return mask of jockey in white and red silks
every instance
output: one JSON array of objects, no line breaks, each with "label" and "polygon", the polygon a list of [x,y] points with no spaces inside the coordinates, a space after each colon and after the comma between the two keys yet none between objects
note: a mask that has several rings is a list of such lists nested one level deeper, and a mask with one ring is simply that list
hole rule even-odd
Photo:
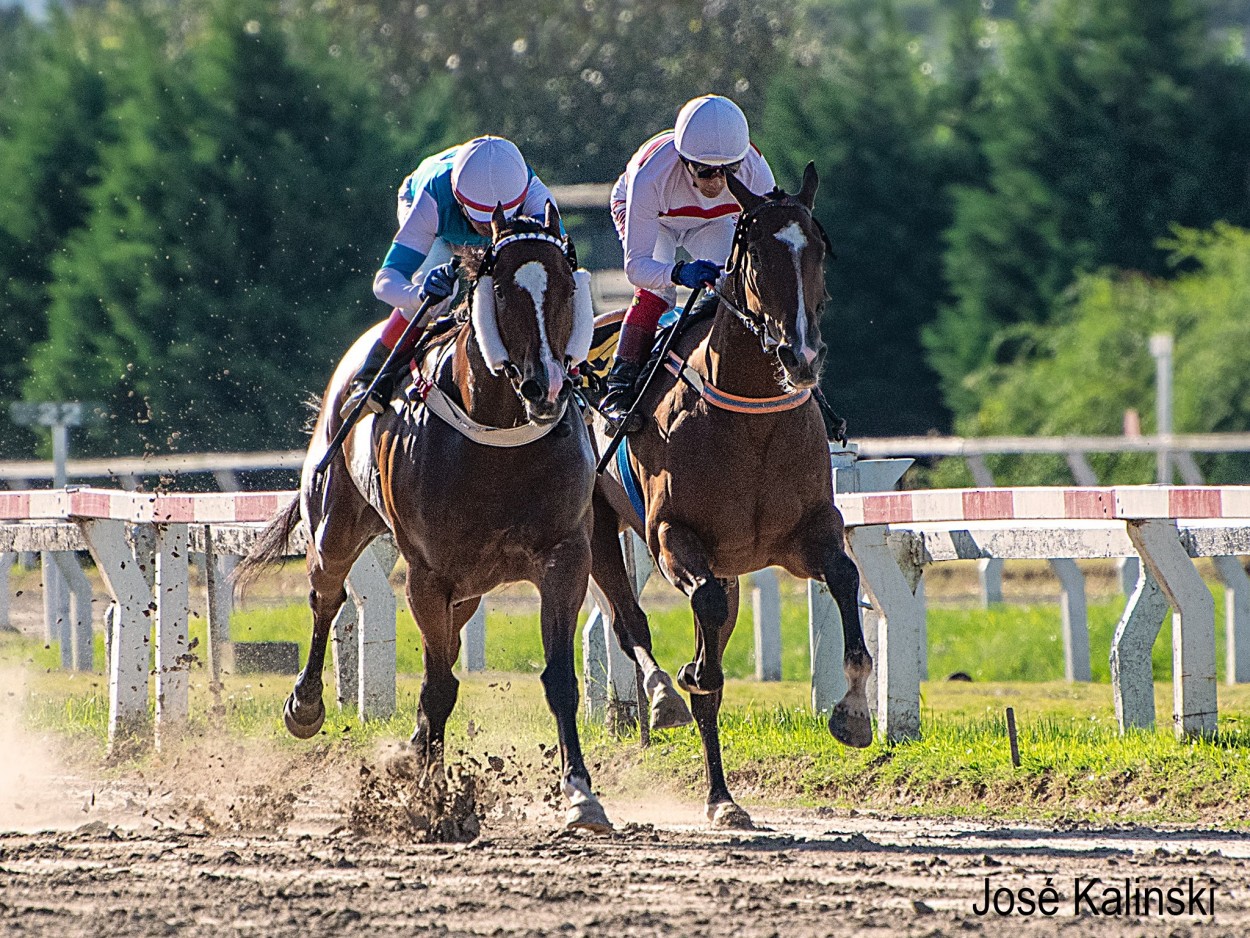
[{"label": "jockey in white and red silks", "polygon": [[[399,187],[397,209],[399,228],[372,286],[375,297],[394,308],[379,338],[351,383],[351,392],[339,413],[349,414],[365,393],[414,314],[427,298],[446,303],[455,291],[456,272],[451,263],[452,246],[488,246],[491,242],[491,214],[498,203],[508,219],[518,214],[543,217],[547,201],[556,202],[549,189],[528,166],[515,144],[503,138],[484,135],[425,158]],[[388,404],[394,380],[381,380],[366,406],[377,414]]]},{"label": "jockey in white and red silks", "polygon": [[[735,102],[717,95],[696,97],[681,108],[673,129],[654,136],[637,150],[614,187],[611,199],[612,217],[624,248],[625,274],[636,292],[624,320],[602,407],[611,420],[621,420],[633,402],[635,382],[651,348],[660,317],[674,304],[677,284],[691,287],[714,284],[728,258],[740,208],[724,182],[729,171],[756,193],[772,191],[776,183],[768,163],[750,141],[747,119]],[[693,260],[674,263],[678,246],[685,249]]]}]

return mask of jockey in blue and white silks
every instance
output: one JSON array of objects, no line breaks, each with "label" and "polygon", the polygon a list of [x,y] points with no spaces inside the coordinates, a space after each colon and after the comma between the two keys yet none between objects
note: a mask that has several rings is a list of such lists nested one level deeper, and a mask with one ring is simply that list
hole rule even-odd
[{"label": "jockey in blue and white silks", "polygon": [[[610,208],[624,250],[625,274],[636,291],[626,314],[602,405],[610,419],[619,420],[628,412],[641,366],[649,355],[659,319],[674,303],[677,284],[691,287],[714,284],[728,258],[741,208],[726,186],[726,173],[732,173],[754,193],[771,191],[776,183],[767,161],[750,141],[747,119],[736,103],[722,96],[706,95],[687,102],[678,113],[674,128],[649,139],[634,153],[612,191]],[[677,247],[682,247],[693,257],[690,262],[675,262]]]},{"label": "jockey in blue and white silks", "polygon": [[[547,201],[556,202],[549,189],[530,168],[514,143],[500,137],[481,136],[428,157],[400,184],[397,202],[398,230],[373,282],[374,296],[394,308],[378,340],[351,383],[351,391],[340,412],[346,416],[362,398],[414,314],[427,299],[435,299],[431,319],[440,314],[454,292],[456,274],[451,264],[452,246],[485,246],[491,243],[491,214],[498,204],[509,219],[518,213],[543,217]],[[365,406],[379,413],[389,401],[392,381],[381,380]]]}]

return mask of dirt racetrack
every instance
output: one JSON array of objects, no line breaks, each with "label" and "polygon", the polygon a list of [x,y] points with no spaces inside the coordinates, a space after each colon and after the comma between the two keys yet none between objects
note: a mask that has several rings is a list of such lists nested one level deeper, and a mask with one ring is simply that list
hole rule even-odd
[{"label": "dirt racetrack", "polygon": [[[711,831],[700,825],[699,805],[604,802],[618,829],[607,837],[562,832],[555,812],[539,803],[526,815],[485,819],[480,838],[466,844],[422,844],[354,831],[335,810],[285,812],[285,831],[231,830],[188,824],[190,805],[156,782],[132,776],[105,781],[59,776],[0,794],[0,934],[47,936],[410,935],[737,935],[754,936],[901,935],[1250,935],[1250,842],[1240,833],[1186,829],[1002,826],[819,810],[752,810],[761,829],[750,833]],[[1057,887],[1054,915],[979,914],[988,880],[992,890]],[[1126,891],[1129,899],[1151,887],[1181,891],[1184,913],[1114,914],[1110,896]],[[1074,891],[1097,877],[1103,882],[1085,888],[1088,901],[1076,910]],[[1189,906],[1189,883],[1204,908]]]}]

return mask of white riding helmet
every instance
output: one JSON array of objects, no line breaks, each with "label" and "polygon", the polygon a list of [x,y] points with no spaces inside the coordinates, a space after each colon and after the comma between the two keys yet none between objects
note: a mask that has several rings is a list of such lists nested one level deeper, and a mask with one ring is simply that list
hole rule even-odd
[{"label": "white riding helmet", "polygon": [[454,195],[471,220],[489,223],[496,205],[501,204],[506,217],[513,217],[524,201],[529,187],[529,170],[518,148],[509,140],[493,136],[482,136],[469,141],[459,147],[453,162],[451,178]]},{"label": "white riding helmet", "polygon": [[745,157],[750,146],[748,123],[743,111],[730,99],[716,95],[707,95],[693,99],[683,106],[677,116],[675,127],[675,145],[680,155],[691,161],[714,166],[738,162]]}]

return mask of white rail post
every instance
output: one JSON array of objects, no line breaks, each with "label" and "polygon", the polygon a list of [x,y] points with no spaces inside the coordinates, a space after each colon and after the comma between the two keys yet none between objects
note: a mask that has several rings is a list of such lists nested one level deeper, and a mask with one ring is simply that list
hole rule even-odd
[{"label": "white rail post", "polygon": [[1131,728],[1153,728],[1156,720],[1152,663],[1152,649],[1168,608],[1168,601],[1151,572],[1142,566],[1136,587],[1126,606],[1113,637],[1110,655],[1110,671],[1116,713],[1121,732]]},{"label": "white rail post", "polygon": [[397,561],[398,553],[389,539],[379,538],[363,551],[349,573],[347,589],[357,606],[359,626],[357,630],[359,640],[358,715],[361,720],[390,717],[394,712],[396,701],[396,597],[387,577]]},{"label": "white rail post", "polygon": [[14,552],[0,552],[0,631],[16,631],[10,622],[9,603],[10,590],[9,585],[9,575],[16,556]]},{"label": "white rail post", "polygon": [[[647,714],[637,714],[638,690],[636,675],[636,662],[624,652],[615,636],[609,629],[605,637],[609,694],[608,710],[615,713],[617,725],[629,725],[631,713],[636,716],[640,724],[647,719]],[[636,598],[640,595],[654,568],[647,546],[631,529],[623,533],[621,539],[625,566]]]},{"label": "white rail post", "polygon": [[1214,565],[1225,589],[1226,663],[1226,683],[1231,685],[1250,681],[1250,582],[1239,558],[1232,556],[1213,557]]},{"label": "white rail post", "polygon": [[92,519],[79,522],[91,554],[116,604],[117,614],[111,644],[111,659],[109,663],[109,725],[108,734],[110,747],[119,737],[136,733],[147,717],[149,651],[151,635],[150,606],[153,601],[153,590],[140,571],[136,555],[127,543],[125,522],[117,520]]},{"label": "white rail post", "polygon": [[1178,529],[1174,520],[1152,519],[1128,522],[1128,534],[1144,563],[1154,576],[1175,610],[1173,625],[1173,664],[1174,730],[1178,736],[1211,736],[1217,730],[1217,715],[1214,622],[1214,604],[1210,593],[1180,541]]},{"label": "white rail post", "polygon": [[1092,678],[1090,658],[1087,607],[1084,575],[1074,560],[1067,558],[1051,558],[1049,564],[1060,581],[1062,590],[1060,601],[1062,638],[1064,646],[1065,676],[1068,681],[1090,682]]},{"label": "white rail post", "polygon": [[583,628],[584,693],[587,719],[594,722],[605,721],[608,696],[608,643],[615,640],[611,633],[612,626],[607,599],[592,579],[589,587],[593,600],[593,607]]},{"label": "white rail post", "polygon": [[782,679],[781,654],[781,608],[780,591],[776,572],[769,568],[754,573],[751,577],[751,588],[755,650],[755,675],[759,682],[776,682]]},{"label": "white rail post", "polygon": [[60,643],[62,667],[68,670],[72,665],[71,642],[71,631],[69,625],[69,603],[68,594],[58,569],[54,551],[40,551],[40,558],[42,579],[45,644]]},{"label": "white rail post", "polygon": [[188,526],[185,522],[156,525],[155,538],[156,695],[156,738],[159,747],[163,733],[176,723],[185,721],[189,712],[189,557]]},{"label": "white rail post", "polygon": [[826,584],[817,580],[809,580],[807,590],[809,618],[809,646],[811,665],[811,697],[813,710],[818,713],[828,713],[845,694],[847,686],[843,669],[844,647],[840,613]]},{"label": "white rail post", "polygon": [[79,564],[75,552],[49,552],[57,568],[58,574],[68,589],[69,613],[61,631],[63,643],[61,653],[63,667],[72,667],[76,670],[93,671],[92,596],[91,586]]},{"label": "white rail post", "polygon": [[848,529],[848,542],[861,571],[865,588],[882,620],[877,631],[877,696],[878,732],[889,742],[918,738],[920,731],[919,691],[920,683],[920,660],[919,647],[925,612],[887,543],[888,525],[867,525]]},{"label": "white rail post", "polygon": [[359,695],[359,640],[358,633],[360,628],[358,607],[349,590],[349,598],[341,607],[332,624],[331,637],[331,653],[335,677],[336,705],[341,709],[357,705]]},{"label": "white rail post", "polygon": [[[978,576],[981,594],[981,606],[986,609],[991,605],[1003,602],[1002,583],[1002,574],[1004,562],[1001,558],[982,558],[977,561]],[[992,473],[982,456],[974,454],[966,457],[966,463],[973,478],[974,485],[979,488],[991,488],[996,485]]]},{"label": "white rail post", "polygon": [[466,670],[471,673],[484,672],[486,668],[486,598],[482,597],[474,613],[461,630],[462,652]]}]

